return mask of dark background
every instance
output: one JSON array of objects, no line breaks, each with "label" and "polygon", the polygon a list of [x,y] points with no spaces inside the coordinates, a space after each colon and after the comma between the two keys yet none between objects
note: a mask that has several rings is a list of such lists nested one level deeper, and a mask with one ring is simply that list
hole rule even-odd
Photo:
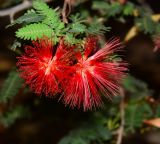
[{"label": "dark background", "polygon": [[[26,95],[21,98],[15,99],[19,102],[21,102],[25,105],[30,103],[30,107],[33,113],[32,118],[25,119],[17,121],[14,125],[9,128],[5,128],[2,126],[0,126],[0,144],[48,144],[56,144],[61,137],[68,132],[68,130],[77,125],[78,125],[79,121],[85,119],[89,113],[84,113],[80,111],[76,110],[71,110],[55,100],[49,99],[42,96],[41,98],[35,98],[34,94],[30,93],[30,95]],[[147,35],[140,33],[140,34],[127,43],[125,49],[125,53],[124,58],[128,61],[129,65],[130,73],[134,76],[146,82],[150,88],[154,90],[154,96],[159,99],[160,87],[160,50],[155,53],[153,51],[153,43],[151,38]],[[7,29],[5,28],[10,22],[9,17],[1,17],[0,20],[0,87],[7,76],[11,68],[15,66],[16,60],[15,58],[16,54],[9,49],[15,38],[14,33],[17,29],[17,27]],[[128,31],[131,25],[128,21],[126,25],[118,22],[113,21],[109,21],[109,23],[112,27],[112,32],[109,34],[119,36],[123,38],[124,34]],[[160,13],[160,0],[147,0],[147,4],[152,8],[155,13]],[[138,140],[138,144],[148,143],[143,141],[143,137],[139,137],[138,134],[133,138],[131,135],[131,140],[129,140],[129,144],[134,143]],[[63,1],[58,1],[57,5],[61,4],[62,7]],[[0,5],[2,5],[5,1],[0,0]],[[128,143],[127,139],[125,143]]]}]

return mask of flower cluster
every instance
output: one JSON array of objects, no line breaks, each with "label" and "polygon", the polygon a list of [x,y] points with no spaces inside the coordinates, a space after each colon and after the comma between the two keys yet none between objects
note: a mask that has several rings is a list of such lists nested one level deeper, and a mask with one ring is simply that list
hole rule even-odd
[{"label": "flower cluster", "polygon": [[17,58],[18,60],[17,65],[19,68],[20,76],[25,80],[27,85],[29,85],[32,90],[39,95],[43,93],[47,96],[52,96],[57,93],[61,93],[61,98],[66,105],[70,105],[72,107],[83,107],[84,110],[92,109],[94,107],[98,107],[102,105],[102,95],[110,99],[113,96],[117,94],[119,90],[121,81],[125,74],[124,72],[127,70],[126,63],[116,60],[113,55],[122,48],[120,43],[118,39],[115,39],[107,43],[106,43],[104,47],[100,49],[98,45],[98,39],[91,36],[86,38],[84,46],[80,50],[79,46],[72,46],[65,43],[62,38],[58,46],[54,46],[51,40],[44,38],[40,39],[36,41],[32,42],[32,46],[26,46],[24,54]]}]

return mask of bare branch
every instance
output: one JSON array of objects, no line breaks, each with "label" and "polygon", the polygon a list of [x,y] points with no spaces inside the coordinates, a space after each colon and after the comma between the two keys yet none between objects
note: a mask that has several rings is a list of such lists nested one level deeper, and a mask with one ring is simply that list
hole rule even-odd
[{"label": "bare branch", "polygon": [[125,119],[125,110],[124,109],[125,105],[124,100],[125,96],[123,88],[121,88],[120,93],[121,93],[121,97],[120,110],[121,123],[119,128],[118,131],[118,136],[116,144],[121,144],[122,142],[123,135],[124,131]]},{"label": "bare branch", "polygon": [[[64,0],[64,6],[63,4],[62,14],[63,22],[68,23],[68,22],[67,18],[71,11],[71,0]],[[68,10],[67,11],[67,9],[68,9]]]},{"label": "bare branch", "polygon": [[11,15],[12,13],[12,15],[18,12],[26,9],[30,7],[31,7],[32,3],[29,1],[23,1],[22,3],[16,6],[3,10],[0,11],[0,15],[1,17]]},{"label": "bare branch", "polygon": [[[12,21],[13,23],[14,16],[15,14],[26,9],[30,8],[32,5],[32,1],[26,0],[24,0],[22,3],[13,7],[2,10],[0,10],[0,17],[9,16],[10,16],[11,23]],[[49,2],[52,0],[44,0],[44,2]]]}]

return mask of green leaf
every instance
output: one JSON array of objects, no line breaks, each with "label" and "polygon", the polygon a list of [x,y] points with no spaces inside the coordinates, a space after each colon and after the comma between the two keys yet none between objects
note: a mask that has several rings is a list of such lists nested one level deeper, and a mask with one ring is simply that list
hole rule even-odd
[{"label": "green leaf", "polygon": [[115,2],[111,4],[109,9],[107,13],[107,16],[110,17],[114,16],[118,14],[120,14],[123,9],[122,5],[118,2]]},{"label": "green leaf", "polygon": [[103,15],[107,15],[107,17],[111,17],[116,16],[116,15],[121,13],[123,9],[123,6],[118,2],[108,3],[110,2],[106,2],[100,1],[102,2],[96,1],[94,1],[92,7],[94,9],[99,10],[102,14]]},{"label": "green leaf", "polygon": [[16,35],[17,37],[22,39],[27,40],[31,39],[32,40],[36,40],[38,38],[43,38],[41,37],[46,36],[51,37],[53,33],[53,30],[48,26],[44,24],[40,23],[34,23],[36,24],[31,24],[19,29],[18,30],[16,33]]},{"label": "green leaf", "polygon": [[160,117],[160,105],[157,105],[156,110],[155,117]]},{"label": "green leaf", "polygon": [[77,39],[72,35],[74,34],[68,33],[67,33],[65,37],[66,44],[67,43],[72,44],[76,44],[80,42],[81,41]]},{"label": "green leaf", "polygon": [[26,108],[21,106],[17,106],[14,108],[11,109],[13,110],[10,110],[1,115],[0,116],[0,123],[2,123],[5,127],[9,127],[10,125],[14,124],[14,122],[18,119],[23,118],[21,117],[25,117],[29,115],[29,110]]},{"label": "green leaf", "polygon": [[27,24],[35,22],[39,22],[43,20],[44,18],[44,16],[38,14],[33,11],[28,11],[30,12],[26,13],[22,16],[17,19],[12,23],[9,25],[8,24],[8,28],[10,26],[12,26],[16,24],[20,24],[24,23]]},{"label": "green leaf", "polygon": [[140,80],[133,77],[134,76],[128,75],[123,81],[123,86],[125,89],[126,90],[129,92],[133,99],[142,99],[147,96],[151,94],[151,91],[148,89],[147,84]]},{"label": "green leaf", "polygon": [[142,32],[143,30],[144,32],[144,33],[148,34],[146,33],[153,34],[155,32],[156,24],[151,18],[152,17],[146,16],[145,16],[141,18],[137,18],[136,20],[136,24]]},{"label": "green leaf", "polygon": [[12,70],[9,74],[7,79],[5,81],[3,85],[2,86],[0,93],[0,102],[6,102],[10,99],[11,99],[18,93],[20,88],[22,87],[23,81],[19,76],[17,72],[14,70]]},{"label": "green leaf", "polygon": [[155,33],[159,35],[160,33],[160,23],[158,23],[157,22],[156,27]]},{"label": "green leaf", "polygon": [[125,121],[126,131],[130,132],[134,132],[136,128],[140,128],[142,126],[143,122],[143,120],[149,118],[153,115],[151,107],[146,103],[144,102],[142,103],[137,104],[135,103],[129,103],[128,106],[125,111]]},{"label": "green leaf", "polygon": [[118,15],[118,17],[119,15],[118,20],[125,21],[123,18],[124,16],[133,15],[134,9],[134,4],[130,2],[128,2],[124,5],[123,5],[118,2],[109,2],[105,1],[107,2],[103,1],[94,1],[92,7],[94,9],[99,11],[102,15],[106,15],[109,19],[109,17],[114,17]]},{"label": "green leaf", "polygon": [[97,133],[99,133],[99,138],[103,140],[104,141],[106,141],[110,139],[111,137],[111,132],[109,130],[108,131],[106,127],[102,126],[97,126]]},{"label": "green leaf", "polygon": [[86,29],[86,26],[84,24],[78,23],[73,23],[71,26],[71,30],[70,28],[69,32],[78,33],[84,33]]},{"label": "green leaf", "polygon": [[129,15],[133,15],[134,10],[134,6],[131,2],[127,2],[124,6],[123,10],[123,14],[127,16]]},{"label": "green leaf", "polygon": [[73,22],[71,23],[75,23],[84,21],[85,17],[83,17],[83,15],[79,13],[74,14],[76,15],[70,15],[69,19]]},{"label": "green leaf", "polygon": [[41,22],[48,25],[54,29],[62,29],[64,28],[64,24],[61,20],[59,16],[59,13],[57,11],[50,8],[49,7],[47,4],[41,1],[35,0],[33,3],[33,7],[35,8],[38,13],[45,16],[45,19]]},{"label": "green leaf", "polygon": [[18,18],[15,22],[19,24],[24,23],[28,23],[39,22],[43,20],[44,18],[44,16],[36,14],[37,13],[29,13],[27,14],[26,14]]},{"label": "green leaf", "polygon": [[96,10],[103,10],[108,11],[110,7],[110,4],[104,1],[93,1],[93,3],[92,8]]},{"label": "green leaf", "polygon": [[107,31],[110,31],[110,27],[106,27],[100,23],[97,23],[95,22],[89,26],[86,30],[86,33],[95,35],[99,34],[103,34]]},{"label": "green leaf", "polygon": [[137,90],[147,89],[147,85],[143,82],[137,79],[130,75],[127,75],[127,78],[126,76],[123,82],[123,85],[125,89],[133,93],[136,92],[137,92]]},{"label": "green leaf", "polygon": [[75,129],[71,131],[70,132],[70,133],[63,138],[62,138],[58,144],[89,144],[94,141],[97,143],[95,144],[102,144],[102,142],[107,140],[111,139],[111,132],[109,131],[103,126],[99,124],[98,125],[96,124],[89,124],[82,126],[79,128]]}]

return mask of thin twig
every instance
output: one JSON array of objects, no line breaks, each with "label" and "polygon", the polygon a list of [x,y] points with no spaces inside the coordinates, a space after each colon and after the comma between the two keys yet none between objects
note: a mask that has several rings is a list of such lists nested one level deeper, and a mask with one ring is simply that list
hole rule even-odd
[{"label": "thin twig", "polygon": [[118,136],[116,144],[121,144],[122,142],[123,135],[124,131],[125,119],[125,110],[124,109],[125,105],[124,100],[125,96],[124,91],[121,87],[120,94],[121,92],[121,96],[120,111],[121,123],[119,128],[118,131]]},{"label": "thin twig", "polygon": [[[4,9],[5,10],[0,10],[0,17],[9,16],[10,16],[10,19],[12,23],[14,19],[14,15],[19,12],[31,7],[32,5],[32,1],[26,0],[25,0],[23,2],[17,5],[10,8]],[[52,0],[44,0],[44,2],[49,2]]]},{"label": "thin twig", "polygon": [[62,11],[62,18],[64,23],[68,23],[68,22],[67,18],[71,11],[71,0],[64,0],[64,3]]}]

